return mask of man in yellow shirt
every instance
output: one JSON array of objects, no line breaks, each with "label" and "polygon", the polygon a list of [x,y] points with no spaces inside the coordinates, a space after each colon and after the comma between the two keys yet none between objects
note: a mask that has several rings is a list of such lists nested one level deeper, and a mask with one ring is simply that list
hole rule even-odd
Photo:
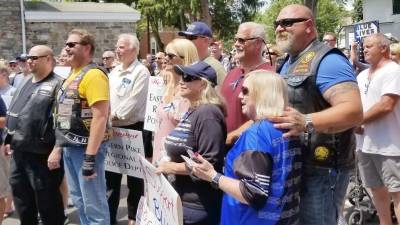
[{"label": "man in yellow shirt", "polygon": [[55,154],[50,156],[48,161],[56,161],[59,157],[61,150],[63,151],[65,169],[72,199],[79,212],[80,220],[82,225],[109,225],[109,214],[106,196],[106,186],[104,166],[106,147],[104,143],[108,138],[107,132],[109,115],[109,86],[108,79],[105,72],[99,67],[92,63],[92,59],[94,51],[94,39],[92,35],[85,30],[75,29],[69,33],[65,48],[68,55],[67,61],[71,65],[72,71],[70,75],[64,83],[58,94],[55,117],[56,119],[56,135],[57,137]]}]

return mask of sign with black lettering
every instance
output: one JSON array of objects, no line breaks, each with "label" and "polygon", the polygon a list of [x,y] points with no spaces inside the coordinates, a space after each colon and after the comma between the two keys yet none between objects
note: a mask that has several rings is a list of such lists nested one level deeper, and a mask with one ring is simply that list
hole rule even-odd
[{"label": "sign with black lettering", "polygon": [[160,105],[165,89],[165,85],[163,77],[157,76],[158,77],[151,76],[149,80],[148,93],[147,95],[146,108],[144,123],[144,129],[150,131],[154,132],[158,123],[157,119],[156,112],[158,105]]},{"label": "sign with black lettering", "polygon": [[355,24],[354,25],[354,33],[355,41],[359,43],[362,43],[362,39],[372,34],[379,33],[379,21],[372,21],[363,23]]},{"label": "sign with black lettering", "polygon": [[156,168],[149,162],[144,158],[144,157],[140,157],[140,161],[142,165],[145,187],[145,194],[143,203],[143,207],[140,211],[140,216],[137,215],[138,221],[137,219],[136,224],[143,225],[183,225],[182,203],[180,198],[178,194],[168,181],[162,174],[160,175],[156,174]]},{"label": "sign with black lettering", "polygon": [[105,169],[108,171],[124,174],[135,177],[143,178],[142,168],[141,166],[139,157],[142,156],[144,157],[144,151],[142,135],[142,131],[131,130],[120,128],[113,128],[113,137],[109,140],[108,145],[108,149],[105,160]]}]

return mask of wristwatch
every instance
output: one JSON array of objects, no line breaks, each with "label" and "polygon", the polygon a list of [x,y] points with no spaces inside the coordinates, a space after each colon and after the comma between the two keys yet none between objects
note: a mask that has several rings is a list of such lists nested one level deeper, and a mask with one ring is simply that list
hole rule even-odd
[{"label": "wristwatch", "polygon": [[313,133],[315,129],[314,126],[313,122],[312,121],[311,114],[306,114],[305,117],[305,133],[309,134]]},{"label": "wristwatch", "polygon": [[221,173],[216,173],[216,175],[212,178],[211,182],[211,186],[216,189],[219,189],[219,181],[222,175]]}]

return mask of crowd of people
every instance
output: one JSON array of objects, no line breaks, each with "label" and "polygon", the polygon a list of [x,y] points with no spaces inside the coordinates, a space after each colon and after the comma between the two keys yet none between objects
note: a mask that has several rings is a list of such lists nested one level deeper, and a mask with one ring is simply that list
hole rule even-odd
[{"label": "crowd of people", "polygon": [[[318,40],[315,17],[305,5],[294,4],[283,7],[274,23],[276,39],[274,44],[266,43],[266,29],[263,24],[248,22],[241,23],[235,35],[233,50],[228,53],[223,50],[223,43],[215,39],[208,25],[199,21],[191,24],[166,46],[165,51],[139,59],[139,41],[135,34],[119,34],[114,50],[103,52],[100,65],[94,62],[95,41],[92,34],[82,28],[69,31],[64,47],[57,57],[49,46],[41,45],[33,46],[27,55],[23,54],[13,60],[0,62],[0,119],[2,151],[0,158],[0,215],[8,216],[12,211],[12,199],[22,225],[37,225],[40,220],[43,225],[62,225],[69,221],[66,212],[69,198],[78,211],[80,223],[84,225],[116,225],[119,205],[122,174],[106,171],[104,162],[112,127],[141,131],[146,158],[157,167],[157,173],[165,175],[182,200],[183,220],[184,225],[256,225],[295,224],[308,225],[337,225],[342,216],[346,191],[352,174],[358,167],[364,187],[371,190],[372,198],[382,225],[392,225],[390,206],[393,201],[395,216],[400,219],[400,142],[397,137],[400,132],[400,43],[391,43],[385,35],[378,33],[364,38],[363,43],[353,43],[350,50],[336,48],[336,34],[331,32],[324,33],[322,41]],[[158,120],[155,132],[144,130],[144,117],[150,75],[162,77],[166,88],[156,112]],[[140,197],[144,194],[144,180],[127,175],[128,194],[127,198],[129,225],[134,225]],[[365,62],[359,60],[358,47],[362,44]]]}]

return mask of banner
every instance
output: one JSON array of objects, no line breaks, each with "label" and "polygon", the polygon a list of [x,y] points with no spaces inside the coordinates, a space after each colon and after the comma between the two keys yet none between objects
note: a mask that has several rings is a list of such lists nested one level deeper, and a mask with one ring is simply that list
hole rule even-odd
[{"label": "banner", "polygon": [[131,130],[120,128],[112,128],[113,136],[108,143],[107,152],[105,160],[105,169],[108,171],[124,174],[140,178],[143,178],[142,168],[140,162],[140,156],[144,156],[144,151],[142,135],[142,131]]},{"label": "banner", "polygon": [[354,33],[355,41],[359,43],[361,43],[363,38],[375,33],[378,33],[379,31],[379,21],[371,21],[369,22],[362,23],[356,24],[354,24]]},{"label": "banner", "polygon": [[156,127],[158,124],[156,113],[156,112],[158,105],[160,105],[162,97],[163,97],[165,89],[165,85],[163,77],[157,76],[158,77],[151,76],[149,80],[148,92],[147,95],[146,108],[144,125],[144,129],[150,131],[154,132]]},{"label": "banner", "polygon": [[141,213],[139,225],[183,225],[182,206],[180,198],[178,194],[171,185],[166,178],[162,175],[158,175],[155,173],[156,169],[151,163],[147,161],[144,157],[140,157],[140,161],[142,165],[142,168],[145,186],[145,199]]}]

